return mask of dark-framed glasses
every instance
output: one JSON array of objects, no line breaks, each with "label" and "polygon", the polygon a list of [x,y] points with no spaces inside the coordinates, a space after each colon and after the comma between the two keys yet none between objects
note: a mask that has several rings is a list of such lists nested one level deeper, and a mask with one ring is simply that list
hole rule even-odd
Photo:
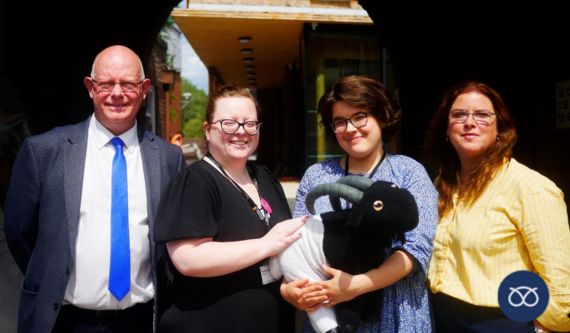
[{"label": "dark-framed glasses", "polygon": [[227,134],[233,134],[238,131],[240,126],[244,129],[245,133],[249,135],[254,135],[258,133],[262,124],[261,122],[257,121],[248,121],[241,123],[237,121],[230,119],[222,119],[211,123],[214,124],[219,122],[221,126],[222,131]]},{"label": "dark-framed glasses", "polygon": [[108,92],[113,90],[115,86],[115,85],[119,84],[121,88],[124,92],[127,92],[136,91],[138,87],[144,80],[144,79],[137,83],[136,82],[128,81],[96,81],[96,80],[92,78],[92,81],[97,84],[97,90],[99,91]]},{"label": "dark-framed glasses", "polygon": [[469,113],[466,110],[456,109],[449,112],[450,121],[453,123],[462,124],[466,122],[469,116],[472,116],[475,123],[482,125],[489,125],[491,122],[493,116],[496,114],[486,110],[479,110]]},{"label": "dark-framed glasses", "polygon": [[347,130],[348,122],[350,122],[355,128],[359,128],[363,127],[367,124],[367,120],[368,112],[360,112],[355,114],[351,117],[347,119],[340,119],[334,120],[331,126],[335,133],[342,133]]}]

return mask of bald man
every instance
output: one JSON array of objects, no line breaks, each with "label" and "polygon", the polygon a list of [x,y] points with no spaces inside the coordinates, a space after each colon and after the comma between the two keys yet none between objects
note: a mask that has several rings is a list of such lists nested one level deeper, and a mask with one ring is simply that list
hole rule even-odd
[{"label": "bald man", "polygon": [[140,59],[134,52],[124,46],[112,46],[102,51],[94,60],[91,76],[83,79],[94,105],[94,114],[82,123],[58,128],[26,140],[17,156],[6,203],[4,228],[9,248],[24,276],[19,308],[18,332],[153,332],[153,307],[165,280],[154,268],[162,259],[163,249],[154,244],[152,235],[154,214],[157,208],[162,190],[174,174],[185,166],[181,149],[137,126],[136,115],[150,87],[150,80],[145,78]]}]

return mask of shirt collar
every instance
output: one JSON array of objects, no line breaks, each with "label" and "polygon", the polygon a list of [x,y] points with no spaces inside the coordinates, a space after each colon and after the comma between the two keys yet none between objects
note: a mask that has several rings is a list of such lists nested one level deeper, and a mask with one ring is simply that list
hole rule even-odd
[{"label": "shirt collar", "polygon": [[[105,145],[110,144],[110,140],[114,138],[115,136],[97,120],[93,114],[89,126],[89,130],[90,135],[93,139],[96,146],[98,150],[101,150]],[[138,139],[137,128],[137,123],[135,119],[135,124],[132,128],[118,136],[124,143],[125,147],[132,153],[134,151],[135,147],[139,145]]]}]

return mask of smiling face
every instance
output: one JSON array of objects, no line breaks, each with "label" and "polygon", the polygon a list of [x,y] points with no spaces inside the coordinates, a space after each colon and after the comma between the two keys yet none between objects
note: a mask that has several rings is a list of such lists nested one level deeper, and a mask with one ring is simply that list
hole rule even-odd
[{"label": "smiling face", "polygon": [[[456,150],[459,156],[461,163],[476,164],[480,163],[487,152],[495,142],[498,134],[496,116],[492,116],[489,125],[482,125],[475,122],[472,116],[469,116],[465,123],[461,124],[453,123],[449,118],[448,123],[447,133],[449,140]],[[490,99],[484,95],[475,92],[461,94],[457,97],[450,110],[462,109],[470,113],[481,110],[486,110],[495,113],[493,105]]]},{"label": "smiling face", "polygon": [[237,132],[230,134],[225,133],[221,128],[221,124],[217,121],[223,119],[231,119],[241,123],[248,121],[257,121],[257,111],[255,105],[251,99],[244,97],[228,97],[217,99],[215,106],[215,110],[212,119],[213,124],[204,123],[204,127],[208,144],[208,148],[213,157],[224,167],[229,167],[237,163],[245,165],[246,160],[255,152],[259,142],[259,132],[254,135],[249,135],[245,133],[243,126],[239,127]]},{"label": "smiling face", "polygon": [[[382,150],[382,133],[381,128],[377,120],[369,113],[367,123],[367,125],[356,129],[349,121],[345,132],[335,134],[337,140],[342,149],[352,158],[357,159],[365,159],[371,156],[377,156]],[[332,114],[333,122],[337,120],[343,120],[351,118],[355,114],[361,112],[369,112],[365,109],[359,108],[344,101],[339,101],[334,103],[332,110]]]},{"label": "smiling face", "polygon": [[142,80],[140,62],[136,54],[129,49],[121,46],[113,46],[103,51],[97,58],[94,65],[94,78],[86,77],[84,81],[94,105],[94,113],[97,120],[110,131],[115,135],[119,135],[125,132],[134,126],[137,113],[150,87],[150,80],[146,79],[133,91],[124,92],[118,83],[111,91],[101,91],[93,80],[100,82],[110,81],[115,82],[131,82],[138,83]]}]

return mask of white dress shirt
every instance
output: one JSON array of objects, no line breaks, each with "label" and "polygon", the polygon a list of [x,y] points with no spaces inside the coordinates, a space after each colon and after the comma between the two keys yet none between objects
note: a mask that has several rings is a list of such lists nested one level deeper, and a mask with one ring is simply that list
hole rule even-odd
[{"label": "white dress shirt", "polygon": [[118,137],[124,142],[124,154],[127,166],[129,226],[130,252],[130,267],[131,281],[129,293],[119,302],[108,289],[110,258],[112,163],[115,153],[115,149],[110,141],[115,136],[92,116],[89,126],[85,165],[76,248],[75,260],[64,298],[65,302],[81,308],[102,310],[107,309],[125,309],[137,303],[145,303],[154,297],[151,266],[147,208],[147,199],[143,166],[136,125]]}]

